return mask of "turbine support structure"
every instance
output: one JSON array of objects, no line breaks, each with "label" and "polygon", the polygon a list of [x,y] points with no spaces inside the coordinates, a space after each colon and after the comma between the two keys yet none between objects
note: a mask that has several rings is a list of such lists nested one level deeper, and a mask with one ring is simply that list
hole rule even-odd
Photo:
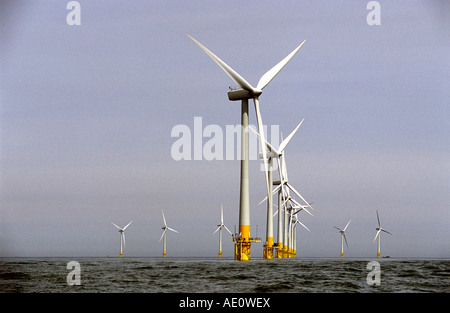
[{"label": "turbine support structure", "polygon": [[250,260],[251,256],[251,242],[260,242],[260,240],[251,238],[250,235],[250,215],[249,192],[249,135],[248,131],[249,119],[249,113],[248,98],[242,98],[241,109],[241,162],[240,185],[240,196],[239,219],[239,236],[233,235],[233,242],[235,242],[235,249],[234,258],[235,260],[246,261]]}]

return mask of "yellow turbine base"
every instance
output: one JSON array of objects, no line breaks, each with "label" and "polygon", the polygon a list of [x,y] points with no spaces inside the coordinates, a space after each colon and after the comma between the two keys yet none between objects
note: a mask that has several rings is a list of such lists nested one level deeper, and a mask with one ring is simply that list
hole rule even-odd
[{"label": "yellow turbine base", "polygon": [[120,255],[121,258],[123,254],[121,250]]},{"label": "yellow turbine base", "polygon": [[378,250],[377,254],[377,258],[380,258],[380,252]]},{"label": "yellow turbine base", "polygon": [[234,259],[237,260],[242,261],[246,261],[250,260],[251,250],[251,242],[246,240],[241,240],[243,239],[239,240],[238,240],[235,245],[235,255]]},{"label": "yellow turbine base", "polygon": [[222,257],[222,251],[220,249],[219,252],[218,256],[221,257]]},{"label": "yellow turbine base", "polygon": [[264,259],[273,259],[274,255],[274,247],[270,245],[269,247],[269,245],[265,245],[264,247],[263,254]]},{"label": "yellow turbine base", "polygon": [[240,235],[238,238],[234,235],[232,235],[232,239],[235,243],[234,258],[235,260],[244,261],[249,261],[251,254],[251,242],[261,242],[260,238],[250,238],[250,225],[240,225],[239,228]]},{"label": "yellow turbine base", "polygon": [[342,258],[344,254],[343,253],[342,251],[341,253],[341,258]]},{"label": "yellow turbine base", "polygon": [[163,257],[166,257],[166,251],[163,251]]}]

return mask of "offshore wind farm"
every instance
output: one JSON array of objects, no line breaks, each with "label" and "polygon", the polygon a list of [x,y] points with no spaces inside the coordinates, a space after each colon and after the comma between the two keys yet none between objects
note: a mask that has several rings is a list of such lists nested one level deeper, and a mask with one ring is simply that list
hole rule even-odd
[{"label": "offshore wind farm", "polygon": [[[251,257],[251,244],[261,242],[260,238],[256,236],[251,236],[250,230],[249,159],[249,134],[250,130],[259,138],[266,182],[267,195],[260,203],[267,201],[266,228],[266,236],[263,248],[263,259],[296,257],[297,253],[296,236],[296,224],[300,225],[310,233],[309,228],[300,221],[298,214],[302,211],[312,215],[306,208],[313,209],[310,203],[289,183],[285,155],[285,149],[303,123],[304,118],[286,138],[282,138],[279,147],[274,147],[265,138],[261,114],[259,106],[259,97],[263,90],[286,65],[304,44],[306,39],[299,45],[286,57],[264,74],[260,79],[256,88],[252,86],[241,76],[228,65],[203,45],[187,33],[188,38],[193,40],[241,89],[232,89],[227,93],[230,101],[241,100],[241,144],[240,181],[239,230],[233,234],[225,225],[223,219],[223,207],[221,203],[221,220],[213,234],[219,231],[219,251],[218,256],[222,258],[222,228],[226,229],[235,243],[234,252],[234,259],[240,261],[249,261]],[[253,99],[258,127],[258,132],[249,125],[248,99]],[[278,205],[277,242],[274,242],[274,229],[273,196],[278,193]],[[166,234],[167,230],[178,233],[175,229],[168,227],[163,211],[161,210],[164,224],[163,232],[160,238],[163,242],[163,257],[166,257]],[[378,238],[377,258],[381,257],[380,248],[380,231],[392,234],[381,228],[378,211],[376,211],[378,222],[377,232],[374,241]],[[333,226],[341,233],[341,257],[343,257],[343,247],[344,239],[348,248],[345,232],[349,224],[350,220],[343,229]],[[124,232],[131,222],[122,229],[114,224],[121,234],[120,256],[122,256],[122,239],[125,244]],[[273,159],[277,159],[279,178],[274,181],[273,172]],[[291,190],[303,203],[302,205],[289,194]]]},{"label": "offshore wind farm", "polygon": [[[448,52],[449,4],[443,0],[422,2],[340,1],[327,3],[299,1],[276,2],[251,0],[234,5],[226,1],[205,2],[151,1],[43,1],[5,0],[0,3],[1,34],[0,131],[0,291],[88,291],[223,292],[418,291],[445,291],[450,254],[449,194]],[[381,285],[376,285],[377,265],[381,271]],[[81,287],[69,279],[81,276]]]}]

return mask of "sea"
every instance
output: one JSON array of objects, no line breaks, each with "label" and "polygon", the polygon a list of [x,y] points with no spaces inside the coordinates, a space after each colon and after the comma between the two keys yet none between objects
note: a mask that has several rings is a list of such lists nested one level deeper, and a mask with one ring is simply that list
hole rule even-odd
[{"label": "sea", "polygon": [[244,262],[227,258],[123,257],[64,257],[50,258],[0,258],[0,293],[165,293],[190,294],[213,293],[253,294],[288,293],[450,293],[450,259],[348,258],[296,258],[267,260],[257,258]]}]

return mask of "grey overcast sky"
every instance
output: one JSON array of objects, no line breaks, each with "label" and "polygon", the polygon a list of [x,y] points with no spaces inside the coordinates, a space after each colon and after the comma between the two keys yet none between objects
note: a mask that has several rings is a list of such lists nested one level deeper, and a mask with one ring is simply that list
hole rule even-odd
[{"label": "grey overcast sky", "polygon": [[[314,207],[313,215],[298,215],[311,232],[297,228],[297,257],[331,257],[340,255],[340,235],[332,226],[344,227],[349,219],[347,257],[376,256],[376,209],[380,214],[382,226],[394,234],[382,236],[382,253],[395,257],[450,257],[450,210],[449,17],[450,7],[448,1],[380,1],[380,25],[367,25],[367,1],[80,1],[81,25],[69,26],[66,21],[68,1],[13,1],[0,2],[1,198],[0,229],[0,256],[118,256],[119,234],[111,222],[123,226],[133,220],[126,232],[127,245],[124,254],[130,256],[160,256],[162,252],[161,233],[163,208],[169,225],[181,234],[168,233],[168,256],[217,256],[218,237],[211,235],[220,219],[220,204],[224,206],[225,224],[232,230],[238,223],[239,189],[239,160],[174,160],[170,150],[178,138],[170,135],[176,125],[186,125],[194,132],[194,117],[201,118],[203,128],[215,124],[222,128],[240,123],[240,103],[228,101],[227,92],[233,82],[186,34],[190,34],[215,53],[254,85],[264,73],[306,39],[306,43],[293,59],[265,89],[260,98],[263,122],[287,134],[304,118],[304,122],[285,151],[290,181]],[[250,196],[252,235],[265,236],[265,205],[257,205],[265,195],[265,182],[259,159],[250,162]],[[233,245],[229,236],[224,236],[224,257],[232,257]],[[262,256],[262,244],[254,244],[251,256]],[[256,124],[254,108],[250,105],[250,123]],[[211,138],[204,136],[203,145]]]}]

